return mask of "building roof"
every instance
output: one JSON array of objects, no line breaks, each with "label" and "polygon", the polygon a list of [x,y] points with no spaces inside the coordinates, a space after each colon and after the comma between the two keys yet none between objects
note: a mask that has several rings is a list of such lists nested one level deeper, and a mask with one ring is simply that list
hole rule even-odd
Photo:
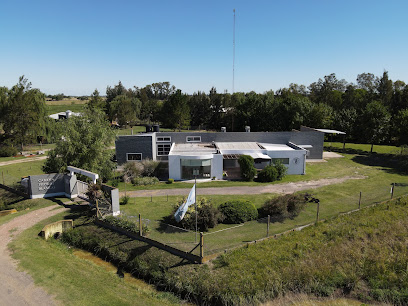
[{"label": "building roof", "polygon": [[217,150],[212,143],[180,143],[176,144],[176,142],[172,147],[171,151],[170,151],[169,155],[200,155],[215,154],[218,152]]},{"label": "building roof", "polygon": [[81,114],[82,113],[74,112],[73,112],[69,110],[68,110],[64,112],[61,112],[49,115],[50,118],[57,120],[61,118],[61,117],[65,117],[66,119],[68,112],[69,116],[80,116]]},{"label": "building roof", "polygon": [[275,144],[261,143],[260,145],[266,149],[266,150],[271,151],[291,151],[295,150],[295,149],[285,144]]},{"label": "building roof", "polygon": [[341,134],[345,135],[346,134],[345,132],[329,129],[314,129],[316,130],[324,133],[331,134]]},{"label": "building roof", "polygon": [[219,150],[258,150],[263,149],[263,148],[259,146],[257,142],[216,142],[216,145]]}]

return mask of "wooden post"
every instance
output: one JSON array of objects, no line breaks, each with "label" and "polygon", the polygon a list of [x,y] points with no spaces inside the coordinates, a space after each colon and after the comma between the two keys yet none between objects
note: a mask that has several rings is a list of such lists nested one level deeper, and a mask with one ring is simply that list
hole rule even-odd
[{"label": "wooden post", "polygon": [[142,221],[141,214],[139,214],[139,235],[142,236],[143,236],[143,234]]},{"label": "wooden post", "polygon": [[317,201],[317,210],[316,221],[316,225],[319,221],[319,215],[320,201]]},{"label": "wooden post", "polygon": [[359,199],[359,209],[361,209],[361,203],[362,193],[360,190]]},{"label": "wooden post", "polygon": [[268,215],[267,220],[267,237],[269,237],[270,223],[270,215]]},{"label": "wooden post", "polygon": [[203,258],[204,256],[204,249],[203,238],[203,234],[204,233],[200,232],[200,257]]},{"label": "wooden post", "polygon": [[391,192],[391,199],[393,199],[394,190],[395,184],[396,183],[392,183]]}]

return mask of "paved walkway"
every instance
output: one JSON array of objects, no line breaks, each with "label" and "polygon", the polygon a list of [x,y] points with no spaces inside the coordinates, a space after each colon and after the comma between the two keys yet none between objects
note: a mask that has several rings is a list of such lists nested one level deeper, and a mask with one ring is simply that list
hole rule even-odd
[{"label": "paved walkway", "polygon": [[[306,181],[278,184],[273,184],[258,186],[245,186],[223,187],[218,187],[200,188],[198,184],[197,195],[235,195],[272,193],[283,194],[290,194],[294,192],[310,189],[315,189],[324,186],[342,183],[348,180],[357,179],[364,179],[364,176],[346,176],[348,177],[314,180],[316,181]],[[190,188],[177,188],[175,189],[145,190],[131,191],[126,192],[127,195],[133,197],[139,197],[183,195],[188,195]],[[125,192],[120,192],[120,196],[124,196]]]},{"label": "paved walkway", "polygon": [[13,160],[8,161],[0,162],[0,167],[3,166],[14,164],[29,162],[41,160],[43,160],[47,158],[47,156],[40,156],[38,157],[30,157]]},{"label": "paved walkway", "polygon": [[56,205],[51,206],[36,210],[15,218],[8,222],[0,226],[0,305],[11,305],[15,306],[24,305],[55,305],[56,303],[50,295],[41,288],[36,286],[33,281],[32,277],[25,272],[18,271],[16,261],[11,258],[9,250],[7,246],[13,239],[23,231],[33,226],[38,222],[62,212],[67,209]]}]

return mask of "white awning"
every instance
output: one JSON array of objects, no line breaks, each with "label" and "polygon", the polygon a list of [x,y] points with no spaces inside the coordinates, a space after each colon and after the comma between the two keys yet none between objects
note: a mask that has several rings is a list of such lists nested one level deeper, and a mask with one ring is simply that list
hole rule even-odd
[{"label": "white awning", "polygon": [[330,129],[314,129],[316,130],[324,133],[331,134],[347,134],[344,132]]}]

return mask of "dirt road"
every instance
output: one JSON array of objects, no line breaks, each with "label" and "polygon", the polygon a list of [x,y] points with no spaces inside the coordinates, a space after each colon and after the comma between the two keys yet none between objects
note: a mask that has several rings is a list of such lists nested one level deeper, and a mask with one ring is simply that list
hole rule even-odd
[{"label": "dirt road", "polygon": [[[239,194],[237,195],[250,194],[275,193],[280,194],[288,194],[299,191],[310,189],[315,189],[324,186],[342,183],[348,180],[355,179],[364,179],[364,176],[348,176],[340,178],[323,179],[312,181],[295,182],[293,183],[273,184],[258,186],[246,186],[203,188],[198,187],[197,192],[198,195],[230,195]],[[187,195],[191,189],[185,188],[178,188],[176,189],[146,190],[132,191],[127,191],[126,195],[133,197],[142,197],[174,195]],[[124,192],[120,192],[120,196],[124,196]]]},{"label": "dirt road", "polygon": [[14,164],[29,162],[35,161],[42,160],[46,159],[48,156],[41,156],[37,157],[29,157],[20,159],[12,160],[8,161],[0,162],[0,167],[3,166]]},{"label": "dirt road", "polygon": [[40,221],[62,212],[66,209],[57,205],[53,205],[45,208],[39,209],[13,219],[7,223],[0,226],[0,305],[55,305],[56,303],[50,295],[41,288],[35,285],[31,276],[24,272],[17,271],[17,263],[11,257],[7,245],[11,241],[24,230],[30,228]]}]

